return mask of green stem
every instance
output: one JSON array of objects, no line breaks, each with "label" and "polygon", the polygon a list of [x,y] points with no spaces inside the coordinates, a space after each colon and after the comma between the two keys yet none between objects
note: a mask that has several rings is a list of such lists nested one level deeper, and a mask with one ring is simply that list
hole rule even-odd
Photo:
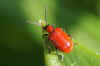
[{"label": "green stem", "polygon": [[[58,55],[57,55],[55,50],[54,47],[50,49],[52,50],[49,54],[48,50],[49,51],[51,50],[49,49],[48,49],[48,45],[52,44],[45,38],[44,39],[44,47],[43,45],[44,49],[44,54],[45,62],[46,66],[62,66],[62,64],[60,60],[58,59]],[[51,47],[51,46],[50,45],[50,47]]]},{"label": "green stem", "polygon": [[58,56],[57,56],[55,51],[53,51],[50,53],[48,53],[49,49],[46,47],[46,43],[44,43],[44,54],[45,62],[46,66],[62,66],[61,62],[59,61]]}]

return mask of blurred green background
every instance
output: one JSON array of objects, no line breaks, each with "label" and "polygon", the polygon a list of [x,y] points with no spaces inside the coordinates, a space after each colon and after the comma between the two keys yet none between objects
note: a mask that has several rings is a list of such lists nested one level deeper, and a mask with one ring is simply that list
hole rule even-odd
[{"label": "blurred green background", "polygon": [[[29,20],[35,22],[36,22],[41,19],[44,19],[44,7],[47,7],[48,9],[48,16],[47,14],[48,23],[52,24],[56,24],[56,25],[64,28],[67,32],[71,33],[74,40],[76,40],[86,48],[79,48],[78,53],[76,52],[67,56],[65,56],[65,62],[66,66],[68,63],[70,66],[71,61],[70,59],[73,59],[77,56],[73,57],[72,55],[77,54],[75,55],[82,53],[82,51],[84,56],[81,54],[82,60],[81,58],[81,62],[84,62],[79,64],[82,64],[78,66],[84,66],[87,61],[92,63],[87,63],[87,66],[93,65],[94,66],[100,66],[100,55],[95,55],[96,53],[96,52],[100,53],[100,1],[98,0],[0,0],[0,41],[0,66],[44,66],[43,44],[43,40],[41,36],[42,36],[41,27],[39,27],[35,25],[27,24],[26,21]],[[93,61],[88,60],[94,56],[94,55],[98,57],[94,59],[92,59]],[[91,52],[93,52],[93,55],[87,51],[86,49],[87,49]],[[92,56],[89,58],[83,59],[84,57],[88,57],[86,56]],[[92,64],[95,60],[95,64],[94,65]],[[68,60],[69,56],[72,57]]]}]

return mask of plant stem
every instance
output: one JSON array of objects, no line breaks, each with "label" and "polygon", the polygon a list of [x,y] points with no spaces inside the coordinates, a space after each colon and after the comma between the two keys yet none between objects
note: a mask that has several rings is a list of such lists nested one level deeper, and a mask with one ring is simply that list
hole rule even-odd
[{"label": "plant stem", "polygon": [[62,65],[59,59],[58,58],[58,57],[55,51],[53,51],[50,53],[48,53],[49,50],[46,46],[47,43],[43,43],[45,44],[44,49],[45,62],[46,66],[62,66]]},{"label": "plant stem", "polygon": [[[52,44],[48,41],[48,38],[44,38],[44,47],[43,45],[44,51],[44,57],[46,66],[62,66],[62,64],[60,60],[58,59],[58,55],[56,53],[55,47],[54,46],[52,47]],[[48,47],[49,45],[51,48],[48,49]],[[50,52],[51,53],[48,52],[49,50]],[[44,34],[44,33],[43,32],[43,34]],[[51,45],[50,45],[50,44],[51,44]]]}]

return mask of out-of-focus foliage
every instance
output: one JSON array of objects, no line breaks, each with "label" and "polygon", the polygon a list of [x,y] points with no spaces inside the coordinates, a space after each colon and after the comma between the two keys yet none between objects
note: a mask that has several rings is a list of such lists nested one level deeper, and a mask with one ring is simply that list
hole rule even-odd
[{"label": "out-of-focus foliage", "polygon": [[[100,52],[100,30],[100,4],[99,6],[100,2],[99,0],[0,0],[0,41],[0,66],[44,66],[43,47],[43,42],[41,30],[41,27],[34,25],[27,24],[26,21],[29,20],[35,22],[36,22],[40,19],[44,19],[44,7],[48,7],[48,16],[47,14],[48,23],[52,24],[56,24],[57,26],[64,27],[64,29],[68,32],[72,34],[74,40],[77,40],[80,44],[84,44],[84,48],[80,47],[79,49],[75,48],[80,52],[74,52],[77,54],[80,56],[81,56],[81,61],[80,66],[83,66],[87,64],[87,66],[94,65],[91,63],[95,61],[95,63],[98,66],[100,59],[98,58],[96,58],[92,59],[93,56],[99,57],[99,55],[95,55],[96,52]],[[63,63],[70,65],[75,58],[74,53],[71,54],[69,54],[65,55],[65,62]],[[87,51],[88,50],[94,53],[94,55],[90,55],[92,54]],[[83,52],[83,54],[79,54],[82,52]],[[73,56],[71,55],[73,54]]]}]

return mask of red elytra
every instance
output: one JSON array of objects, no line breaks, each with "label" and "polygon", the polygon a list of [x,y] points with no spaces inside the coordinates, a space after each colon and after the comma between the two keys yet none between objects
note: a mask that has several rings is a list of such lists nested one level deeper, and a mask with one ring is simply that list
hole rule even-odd
[{"label": "red elytra", "polygon": [[49,37],[49,39],[56,48],[66,53],[70,53],[71,52],[73,47],[73,43],[70,37],[69,35],[68,37],[68,34],[64,32],[61,28],[53,28],[53,26],[52,25],[48,25],[46,29],[46,30],[49,34],[48,39]]}]

